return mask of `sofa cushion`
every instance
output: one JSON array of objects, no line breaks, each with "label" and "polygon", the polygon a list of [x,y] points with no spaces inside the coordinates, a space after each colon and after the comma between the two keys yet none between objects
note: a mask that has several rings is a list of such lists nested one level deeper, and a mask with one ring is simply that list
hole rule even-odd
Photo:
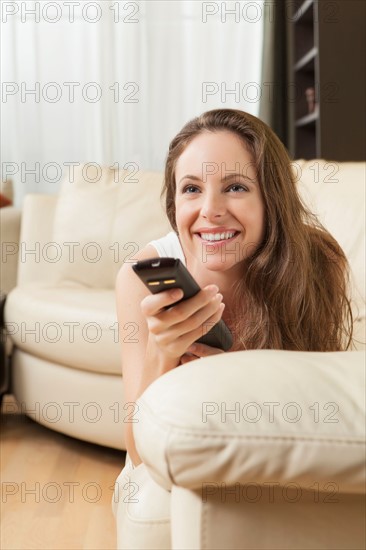
[{"label": "sofa cushion", "polygon": [[[29,284],[13,289],[8,296],[5,306],[6,325],[14,343],[17,347],[33,355],[73,368],[105,374],[121,374],[119,336],[118,336],[115,301],[115,294],[113,290],[89,289],[79,284],[71,283],[60,286],[47,286],[43,284]],[[134,339],[139,330],[132,326],[121,332],[121,337]]]},{"label": "sofa cushion", "polygon": [[65,177],[61,186],[55,214],[53,230],[53,241],[59,244],[62,252],[58,263],[59,281],[74,281],[93,288],[114,288],[116,276],[121,265],[126,261],[132,262],[135,254],[149,241],[160,237],[172,230],[160,202],[160,194],[163,182],[161,173],[147,172],[140,171],[134,174],[125,170],[116,171],[103,167],[83,165],[75,169],[74,178]]},{"label": "sofa cushion", "polygon": [[365,192],[366,164],[362,162],[338,162],[315,159],[310,161],[298,160],[294,163],[300,194],[308,206],[318,215],[321,222],[339,243],[348,258],[351,269],[351,291],[353,299],[353,313],[355,318],[364,319],[366,314],[365,305],[365,252],[366,248],[365,239]]}]

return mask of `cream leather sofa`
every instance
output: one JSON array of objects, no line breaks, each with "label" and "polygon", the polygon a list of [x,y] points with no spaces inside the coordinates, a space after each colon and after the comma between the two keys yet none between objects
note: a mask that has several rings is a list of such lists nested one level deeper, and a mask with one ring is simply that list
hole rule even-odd
[{"label": "cream leather sofa", "polygon": [[[159,173],[116,174],[105,168],[100,175],[93,167],[76,171],[74,181],[64,181],[58,195],[28,194],[23,203],[17,277],[6,301],[5,317],[12,347],[12,388],[22,410],[44,425],[75,437],[124,450],[123,425],[134,411],[136,445],[145,463],[132,472],[138,498],[126,499],[117,520],[124,521],[122,548],[363,548],[365,403],[364,399],[365,329],[365,163],[295,162],[300,192],[343,248],[351,264],[355,336],[356,344],[352,351],[335,353],[308,353],[266,350],[232,353],[196,361],[163,376],[151,385],[138,400],[138,412],[124,401],[119,338],[138,339],[138,326],[117,327],[114,284],[119,267],[125,261],[133,261],[133,254],[150,240],[161,236],[170,230],[159,200],[162,177]],[[14,254],[2,255],[2,270]]]},{"label": "cream leather sofa", "polygon": [[[126,171],[115,172],[109,169],[86,165],[65,176],[58,195],[30,194],[25,196],[21,218],[21,228],[18,246],[18,267],[15,287],[9,292],[5,306],[5,319],[12,346],[12,389],[22,411],[44,425],[77,438],[124,450],[123,422],[129,418],[130,410],[124,402],[120,360],[120,337],[132,341],[138,337],[138,327],[126,326],[118,333],[115,300],[115,279],[120,266],[149,241],[171,230],[159,201],[162,179],[159,173],[139,173],[135,175]],[[2,255],[3,271],[14,261],[16,247],[7,242],[8,253]],[[6,234],[11,235],[12,231],[8,226]],[[15,211],[11,219],[18,218]]]},{"label": "cream leather sofa", "polygon": [[119,503],[117,517],[118,549],[245,549],[249,550],[362,549],[365,543],[365,455],[364,354],[360,351],[345,353],[308,353],[264,350],[232,353],[225,362],[218,356],[195,361],[162,377],[151,385],[139,399],[134,432],[138,451],[144,462],[119,481]]}]

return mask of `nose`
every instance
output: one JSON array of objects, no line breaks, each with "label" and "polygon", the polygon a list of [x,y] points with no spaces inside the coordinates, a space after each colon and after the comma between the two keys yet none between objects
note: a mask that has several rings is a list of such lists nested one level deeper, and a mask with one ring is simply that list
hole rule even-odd
[{"label": "nose", "polygon": [[203,218],[209,219],[213,219],[218,217],[222,217],[226,211],[226,207],[224,198],[217,191],[216,193],[211,191],[212,192],[206,192],[203,197],[202,201],[201,214]]}]

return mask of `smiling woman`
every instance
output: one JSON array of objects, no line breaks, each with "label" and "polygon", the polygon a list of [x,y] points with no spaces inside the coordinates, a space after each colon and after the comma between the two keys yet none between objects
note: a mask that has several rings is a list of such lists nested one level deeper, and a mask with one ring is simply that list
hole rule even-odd
[{"label": "smiling woman", "polygon": [[[166,211],[173,230],[161,238],[150,242],[135,257],[137,261],[162,256],[180,258],[201,288],[196,295],[183,301],[169,289],[152,295],[137,277],[131,274],[131,264],[123,264],[116,281],[118,326],[133,322],[139,327],[139,340],[132,346],[122,341],[122,364],[126,402],[134,403],[151,384],[162,375],[189,361],[226,351],[197,342],[206,325],[215,325],[222,317],[233,334],[233,346],[228,350],[271,349],[315,351],[334,351],[347,349],[352,341],[352,313],[347,293],[348,262],[340,246],[301,201],[289,158],[283,145],[268,126],[253,116],[239,110],[223,109],[209,111],[187,123],[169,145],[162,195],[165,199]],[[151,529],[162,521],[170,522],[170,495],[151,480],[136,448],[132,423],[125,423],[127,459],[118,481],[120,487],[128,487],[131,479],[147,494],[157,494],[156,502],[163,502],[163,510],[152,513],[149,507],[149,532],[153,547],[171,548],[169,527],[164,530],[164,540]],[[125,548],[142,548],[136,523],[128,524],[133,514],[121,503],[115,507],[119,538]],[[132,532],[134,541],[125,539]],[[137,506],[135,513],[139,518],[141,514]]]},{"label": "smiling woman", "polygon": [[[123,266],[117,279],[117,294],[120,325],[131,320],[130,309],[135,308],[135,320],[142,329],[137,351],[122,344],[124,376],[129,401],[135,401],[154,380],[166,372],[190,360],[217,353],[222,350],[201,344],[191,345],[202,336],[203,326],[208,323],[216,324],[222,317],[233,334],[233,344],[229,351],[256,349],[274,349],[312,351],[339,351],[349,349],[352,344],[352,312],[348,294],[349,265],[341,247],[300,199],[289,157],[282,143],[268,126],[250,114],[232,109],[219,109],[209,111],[187,123],[170,144],[166,165],[163,192],[168,219],[174,231],[158,240],[150,242],[135,258],[141,260],[159,256],[179,257],[202,289],[197,295],[169,308],[176,301],[167,290],[152,296],[130,275],[130,266]],[[140,462],[134,443],[131,427],[126,426],[127,448],[135,464]],[[129,318],[125,318],[126,300],[130,303]],[[135,364],[142,364],[138,373]]]},{"label": "smiling woman", "polygon": [[349,349],[352,343],[352,314],[347,292],[349,273],[348,262],[340,246],[302,201],[298,193],[290,159],[284,146],[270,128],[256,117],[235,109],[219,109],[209,111],[187,123],[170,144],[163,190],[168,218],[179,239],[187,261],[187,267],[202,287],[206,284],[216,283],[224,297],[227,315],[231,320],[231,328],[235,333],[235,345],[232,351],[239,349],[281,349],[311,351],[335,351]]}]

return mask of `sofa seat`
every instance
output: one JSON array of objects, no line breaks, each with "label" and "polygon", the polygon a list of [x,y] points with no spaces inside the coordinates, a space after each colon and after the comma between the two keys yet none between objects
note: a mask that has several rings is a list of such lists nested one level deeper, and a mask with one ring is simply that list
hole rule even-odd
[{"label": "sofa seat", "polygon": [[[16,347],[30,354],[64,366],[96,373],[121,375],[120,350],[115,309],[115,291],[108,289],[96,289],[77,284],[65,282],[61,285],[29,284],[16,288],[9,294],[6,305],[8,330]],[[133,338],[134,326],[125,331],[127,337]]]},{"label": "sofa seat", "polygon": [[125,449],[123,425],[131,410],[124,406],[123,381],[121,375],[117,326],[115,314],[115,294],[113,289],[94,289],[71,281],[49,282],[26,283],[13,289],[6,298],[6,323],[12,344],[12,389],[17,400],[14,412],[18,410],[45,426],[76,438],[121,450]]},{"label": "sofa seat", "polygon": [[82,440],[125,451],[124,429],[124,422],[129,421],[133,412],[132,405],[124,406],[124,390],[122,376],[118,375],[97,373],[69,367],[51,360],[47,360],[14,347],[12,359],[12,387],[17,403],[5,404],[7,413],[22,412],[37,422],[54,430]]}]

